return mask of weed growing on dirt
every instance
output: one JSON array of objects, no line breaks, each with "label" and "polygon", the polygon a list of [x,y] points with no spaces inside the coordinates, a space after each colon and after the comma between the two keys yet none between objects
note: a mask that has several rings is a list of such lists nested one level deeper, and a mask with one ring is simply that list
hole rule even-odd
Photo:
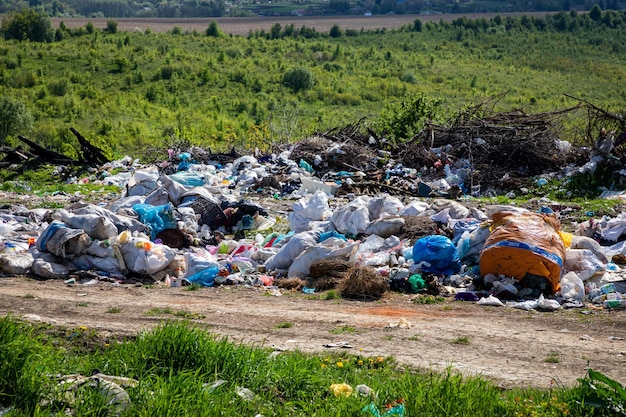
[{"label": "weed growing on dirt", "polygon": [[173,314],[173,310],[167,307],[165,308],[158,308],[156,307],[149,310],[144,315],[151,316],[166,315]]},{"label": "weed growing on dirt", "polygon": [[294,324],[290,322],[282,322],[273,327],[276,329],[279,329],[290,328],[294,326]]},{"label": "weed growing on dirt", "polygon": [[187,291],[196,291],[201,289],[201,287],[200,285],[196,283],[192,283],[191,285],[184,287],[184,290]]},{"label": "weed growing on dirt", "polygon": [[188,311],[184,310],[180,310],[173,314],[173,315],[186,319],[202,319],[206,317],[204,314],[199,313],[195,313]]},{"label": "weed growing on dirt", "polygon": [[454,344],[465,345],[469,345],[470,343],[470,339],[466,336],[460,336],[456,338],[450,343]]},{"label": "weed growing on dirt", "polygon": [[[336,351],[328,355],[310,355],[298,351],[273,354],[271,350],[232,343],[186,321],[167,321],[156,328],[115,344],[102,341],[99,349],[71,351],[57,346],[67,344],[67,333],[74,332],[91,335],[90,329],[51,332],[49,327],[25,324],[8,315],[0,320],[0,404],[10,407],[14,416],[54,415],[67,410],[76,415],[111,415],[116,413],[104,391],[88,384],[73,393],[77,401],[69,401],[68,392],[53,389],[59,385],[55,375],[81,374],[89,376],[93,370],[112,376],[135,378],[139,384],[124,387],[130,401],[122,413],[126,416],[169,415],[231,415],[314,416],[363,415],[365,406],[384,410],[385,404],[403,404],[408,415],[448,416],[452,415],[481,416],[535,416],[539,417],[599,415],[591,405],[591,395],[599,396],[617,407],[622,400],[623,387],[597,373],[589,374],[589,384],[573,388],[555,387],[549,390],[531,389],[503,389],[480,377],[464,377],[452,369],[439,373],[399,368],[393,358],[354,356],[345,351]],[[330,388],[332,384],[348,384],[353,391],[359,383],[368,386],[374,395],[336,395]]]},{"label": "weed growing on dirt", "polygon": [[322,299],[325,300],[330,300],[341,299],[341,295],[335,290],[329,290],[325,292],[324,292],[322,296]]},{"label": "weed growing on dirt", "polygon": [[122,312],[122,309],[119,307],[111,307],[105,311],[107,312],[105,313],[117,314]]},{"label": "weed growing on dirt", "polygon": [[357,329],[354,327],[346,325],[342,325],[344,326],[339,326],[335,327],[329,331],[332,334],[339,334],[352,333],[356,333]]},{"label": "weed growing on dirt", "polygon": [[445,300],[445,298],[440,296],[426,295],[418,295],[410,301],[414,302],[412,303],[421,304],[434,304],[443,303]]},{"label": "weed growing on dirt", "polygon": [[29,294],[25,294],[23,297],[23,298],[28,299],[34,299],[36,298],[33,294],[27,293]]},{"label": "weed growing on dirt", "polygon": [[554,351],[550,351],[547,356],[544,360],[545,363],[560,363],[561,359],[559,357],[559,353]]}]

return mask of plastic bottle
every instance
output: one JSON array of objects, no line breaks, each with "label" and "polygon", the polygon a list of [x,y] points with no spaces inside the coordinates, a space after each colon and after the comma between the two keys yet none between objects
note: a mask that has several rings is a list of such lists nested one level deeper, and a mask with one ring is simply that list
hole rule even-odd
[{"label": "plastic bottle", "polygon": [[613,309],[622,309],[626,308],[626,300],[605,300],[603,303],[604,308]]},{"label": "plastic bottle", "polygon": [[614,293],[616,290],[615,286],[613,283],[609,283],[600,287],[600,290],[602,294]]}]

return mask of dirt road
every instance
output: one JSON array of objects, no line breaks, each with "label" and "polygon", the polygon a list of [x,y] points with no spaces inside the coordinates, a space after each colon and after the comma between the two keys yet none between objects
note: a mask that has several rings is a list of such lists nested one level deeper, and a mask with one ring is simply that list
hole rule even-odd
[{"label": "dirt road", "polygon": [[[626,384],[626,311],[589,308],[548,312],[524,311],[511,308],[479,306],[473,303],[447,301],[437,304],[415,304],[408,295],[393,293],[378,302],[360,302],[334,299],[330,300],[287,292],[280,296],[271,295],[264,288],[224,287],[187,291],[183,288],[135,286],[98,282],[92,285],[67,285],[60,281],[39,281],[26,278],[0,278],[0,314],[12,313],[33,320],[71,327],[85,326],[107,335],[131,335],[157,325],[164,319],[179,319],[175,312],[187,312],[215,333],[226,336],[232,341],[309,352],[343,350],[347,353],[381,356],[393,355],[401,364],[441,370],[451,366],[468,375],[481,375],[504,387],[523,386],[549,387],[553,384],[575,385],[588,366]],[[324,344],[346,342],[353,348],[326,348]],[[410,322],[410,329],[398,327],[399,322]],[[171,313],[151,315],[157,308]]]}]

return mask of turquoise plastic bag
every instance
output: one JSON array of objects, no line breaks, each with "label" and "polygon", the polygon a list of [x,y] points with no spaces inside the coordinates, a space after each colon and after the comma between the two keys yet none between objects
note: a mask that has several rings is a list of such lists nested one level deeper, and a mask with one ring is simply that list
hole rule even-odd
[{"label": "turquoise plastic bag", "polygon": [[173,210],[173,206],[169,204],[158,206],[154,206],[147,204],[136,204],[131,207],[138,215],[140,221],[150,229],[151,240],[153,241],[160,232],[167,229],[173,229],[177,228],[177,222],[174,216]]}]

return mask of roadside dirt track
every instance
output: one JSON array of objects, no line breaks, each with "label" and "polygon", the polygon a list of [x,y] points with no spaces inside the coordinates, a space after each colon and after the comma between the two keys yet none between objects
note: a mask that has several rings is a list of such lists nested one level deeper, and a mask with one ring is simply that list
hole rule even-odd
[{"label": "roadside dirt track", "polygon": [[[132,335],[155,326],[164,320],[180,319],[173,313],[188,312],[199,317],[195,322],[208,326],[210,331],[227,337],[232,341],[267,347],[314,352],[341,350],[347,354],[361,354],[369,356],[394,356],[401,364],[439,370],[451,367],[467,375],[481,375],[504,387],[526,386],[547,387],[557,385],[573,386],[589,366],[626,384],[626,311],[587,308],[552,312],[523,311],[511,308],[479,306],[473,303],[447,301],[437,304],[415,304],[408,295],[393,293],[378,302],[362,302],[332,299],[327,300],[290,292],[275,297],[262,288],[231,287],[203,288],[197,291],[187,291],[183,288],[133,286],[99,282],[93,285],[67,285],[57,280],[40,281],[27,278],[0,278],[0,315],[8,314],[71,328],[85,326],[107,337],[114,335]],[[352,349],[325,348],[326,343],[348,342]],[[149,315],[157,309],[171,309],[171,314]],[[397,327],[402,318],[410,323],[410,329]]]}]

